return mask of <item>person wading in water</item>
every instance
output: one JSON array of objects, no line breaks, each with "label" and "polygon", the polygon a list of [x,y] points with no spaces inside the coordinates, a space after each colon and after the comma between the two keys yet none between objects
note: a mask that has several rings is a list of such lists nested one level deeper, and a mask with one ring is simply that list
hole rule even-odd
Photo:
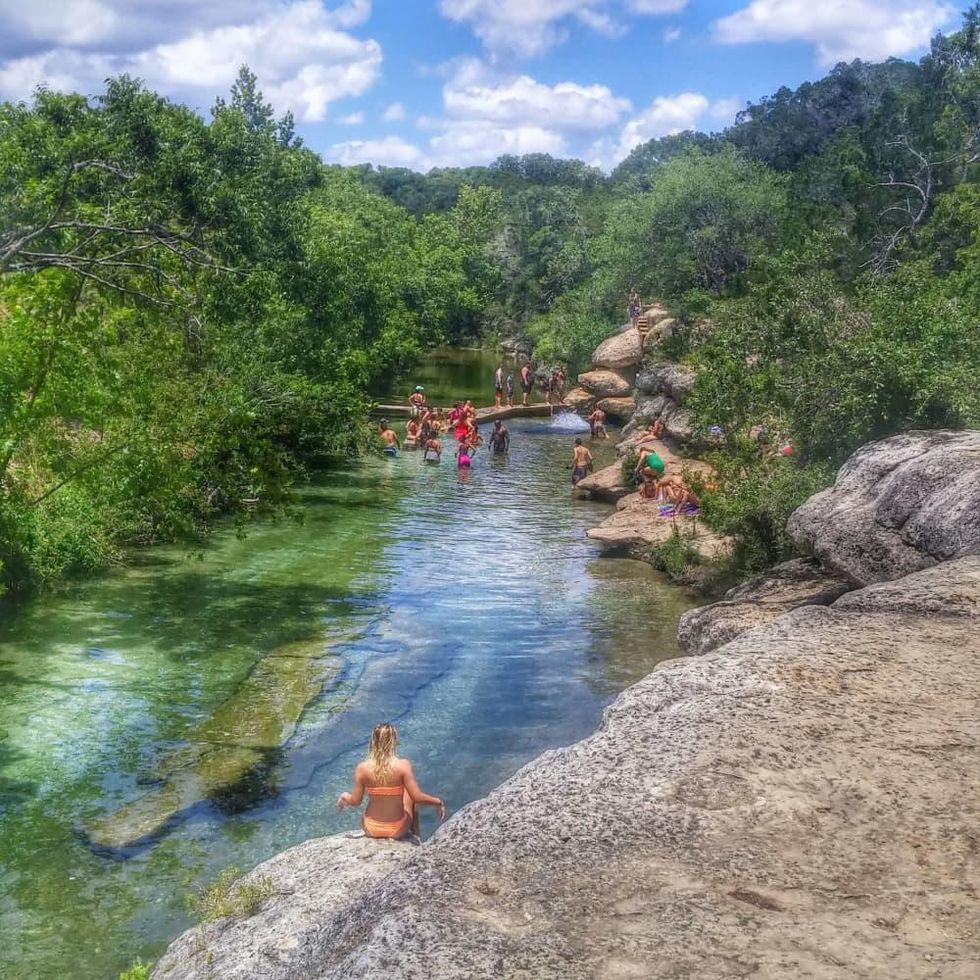
[{"label": "person wading in water", "polygon": [[577,486],[578,482],[585,478],[590,472],[592,465],[592,455],[588,448],[585,447],[581,438],[576,438],[573,451],[573,462],[572,483],[573,487]]},{"label": "person wading in water", "polygon": [[438,808],[441,823],[446,817],[446,808],[443,800],[424,793],[418,785],[410,761],[396,756],[397,732],[394,725],[382,722],[373,730],[366,759],[354,768],[352,791],[339,794],[336,808],[341,812],[347,807],[359,807],[366,792],[369,800],[362,822],[364,832],[368,837],[398,839],[410,834],[418,834],[418,806],[426,805]]},{"label": "person wading in water", "polygon": [[494,454],[504,454],[509,451],[510,443],[510,437],[508,429],[503,425],[502,421],[498,420],[494,422],[492,431],[490,435],[490,446]]}]

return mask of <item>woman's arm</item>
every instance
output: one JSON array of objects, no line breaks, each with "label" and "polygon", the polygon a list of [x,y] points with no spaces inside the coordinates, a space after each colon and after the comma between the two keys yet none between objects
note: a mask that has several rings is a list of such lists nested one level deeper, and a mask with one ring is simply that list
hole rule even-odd
[{"label": "woman's arm", "polygon": [[404,764],[403,775],[405,787],[413,801],[417,805],[429,805],[439,808],[440,821],[445,820],[446,810],[444,802],[439,798],[431,796],[423,792],[417,782],[410,762],[405,759]]},{"label": "woman's arm", "polygon": [[353,784],[351,792],[342,792],[338,798],[337,805],[338,811],[342,811],[346,806],[355,807],[359,806],[362,801],[365,790],[365,784],[359,764],[354,771]]}]

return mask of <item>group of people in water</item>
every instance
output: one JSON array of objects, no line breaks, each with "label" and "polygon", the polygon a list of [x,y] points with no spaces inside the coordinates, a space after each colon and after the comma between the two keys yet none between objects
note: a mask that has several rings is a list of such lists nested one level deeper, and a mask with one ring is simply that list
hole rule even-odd
[{"label": "group of people in water", "polygon": [[[379,432],[386,456],[395,457],[401,448],[422,450],[425,463],[441,463],[445,441],[452,440],[457,468],[468,470],[479,447],[487,444],[480,432],[477,421],[477,410],[471,400],[458,402],[447,412],[440,408],[429,406],[422,386],[417,386],[410,399],[413,415],[407,422],[404,442],[400,441],[386,418],[379,421]],[[510,449],[510,433],[501,420],[495,420],[489,436],[489,450],[496,455],[505,455]]]}]

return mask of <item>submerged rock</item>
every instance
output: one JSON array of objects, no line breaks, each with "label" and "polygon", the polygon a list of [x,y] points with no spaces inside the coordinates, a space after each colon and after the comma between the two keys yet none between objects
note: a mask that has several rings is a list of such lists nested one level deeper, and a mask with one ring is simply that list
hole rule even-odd
[{"label": "submerged rock", "polygon": [[164,831],[185,812],[205,800],[232,803],[236,793],[263,795],[274,790],[265,771],[282,744],[291,736],[304,709],[339,671],[340,658],[327,652],[323,638],[284,645],[260,660],[235,692],[223,705],[188,733],[188,744],[166,755],[157,764],[152,775],[161,785],[112,813],[89,822],[84,829],[89,843],[100,850],[123,851],[145,843]]},{"label": "submerged rock", "polygon": [[862,585],[893,579],[956,557],[980,553],[980,430],[963,431],[910,432],[867,445],[855,453],[841,469],[834,486],[812,498],[793,514],[787,528],[798,548]]},{"label": "submerged rock", "polygon": [[[207,947],[221,977],[336,980],[384,975],[452,980],[463,978],[727,978],[737,976],[973,980],[980,957],[977,824],[980,741],[978,630],[980,558],[971,557],[923,571],[900,582],[850,593],[833,606],[800,608],[706,656],[670,662],[621,695],[591,738],[537,758],[494,792],[455,815],[434,837],[373,884],[338,865],[297,876],[293,901],[311,905],[308,893],[337,874],[350,892],[344,905],[328,900],[310,928],[303,924],[255,951],[243,927],[231,934],[226,951],[223,931],[207,935]],[[204,977],[168,954],[154,973],[156,980]],[[239,963],[262,964],[263,973],[242,972]]]},{"label": "submerged rock", "polygon": [[685,613],[681,618],[678,629],[678,639],[685,651],[692,654],[704,654],[732,640],[751,629],[770,623],[791,610],[806,605],[828,605],[853,589],[854,585],[848,578],[828,572],[813,560],[797,559],[782,564],[726,593],[724,600]]}]

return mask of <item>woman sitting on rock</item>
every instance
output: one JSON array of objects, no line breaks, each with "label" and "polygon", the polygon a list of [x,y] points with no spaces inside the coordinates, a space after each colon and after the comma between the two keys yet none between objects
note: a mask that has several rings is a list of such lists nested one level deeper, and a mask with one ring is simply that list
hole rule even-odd
[{"label": "woman sitting on rock", "polygon": [[391,723],[381,723],[373,729],[366,760],[355,766],[352,791],[341,793],[336,804],[339,812],[350,806],[359,806],[366,791],[369,800],[362,822],[365,835],[374,838],[400,839],[409,834],[418,834],[418,805],[429,805],[438,808],[441,822],[446,818],[446,809],[443,800],[424,793],[417,784],[410,761],[395,756],[397,745],[397,731]]}]

